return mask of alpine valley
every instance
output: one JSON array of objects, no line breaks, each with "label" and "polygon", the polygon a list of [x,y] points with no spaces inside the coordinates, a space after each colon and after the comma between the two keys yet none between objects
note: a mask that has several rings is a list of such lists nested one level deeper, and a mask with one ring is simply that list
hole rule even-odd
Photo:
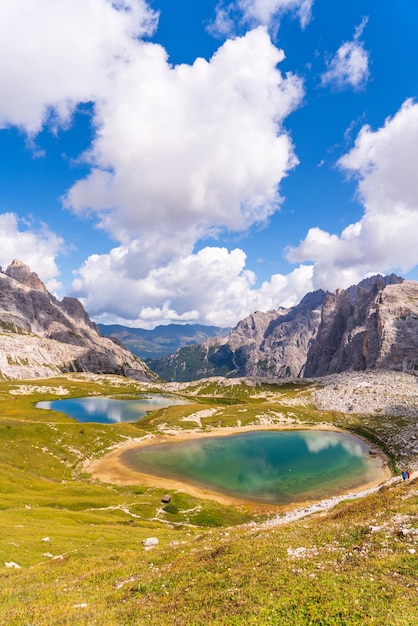
[{"label": "alpine valley", "polygon": [[[12,626],[120,625],[175,626],[237,626],[273,624],[283,626],[413,626],[418,622],[417,498],[418,456],[418,284],[393,276],[372,278],[346,290],[309,293],[296,307],[249,315],[223,338],[208,337],[215,329],[190,328],[160,329],[145,335],[148,350],[204,337],[203,343],[181,346],[170,356],[145,362],[120,345],[121,335],[136,342],[135,332],[118,327],[115,340],[102,336],[78,300],[65,297],[59,302],[27,266],[15,260],[0,276],[0,407],[0,623]],[[333,492],[286,506],[232,499],[192,483],[131,471],[124,463],[125,451],[154,444],[174,446],[181,441],[222,436],[227,447],[229,435],[286,429],[317,432],[316,445],[308,435],[313,454],[320,448],[335,453],[329,431],[341,430],[367,441],[358,443],[360,462],[378,468],[380,478],[366,481],[362,472],[358,489],[348,490],[341,482]],[[79,422],[49,404],[63,398],[134,400],[152,394],[174,395],[188,402],[158,408],[131,422]],[[286,472],[277,476],[279,485],[294,474],[286,459]],[[259,467],[257,460],[250,449],[249,466]],[[163,382],[149,365],[162,376],[175,382]]]}]

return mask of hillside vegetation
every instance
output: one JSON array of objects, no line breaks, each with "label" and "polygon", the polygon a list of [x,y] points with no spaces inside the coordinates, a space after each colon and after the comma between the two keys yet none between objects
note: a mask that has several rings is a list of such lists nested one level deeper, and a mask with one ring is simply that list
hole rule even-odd
[{"label": "hillside vegetation", "polygon": [[[159,387],[114,376],[74,374],[46,380],[0,382],[0,525],[0,623],[10,625],[156,625],[195,626],[201,625],[274,624],[282,626],[362,624],[411,626],[418,622],[418,563],[417,559],[418,493],[416,478],[404,482],[398,479],[360,499],[344,500],[328,512],[323,511],[292,522],[275,507],[226,506],[173,491],[170,504],[160,502],[166,491],[141,485],[119,486],[94,481],[86,471],[86,461],[100,457],[123,442],[164,432],[187,430],[205,431],[229,426],[267,424],[335,424],[366,435],[390,453],[393,471],[398,475],[406,460],[414,468],[414,446],[407,450],[398,432],[416,432],[416,414],[402,410],[402,398],[391,416],[382,409],[366,414],[318,408],[322,385],[314,381],[280,386],[237,381],[208,380],[186,385]],[[147,391],[177,391],[194,403],[162,409],[133,424],[80,424],[60,413],[34,408],[35,401],[98,394],[128,398]],[[158,539],[158,544],[148,549],[142,542],[149,537]]]}]

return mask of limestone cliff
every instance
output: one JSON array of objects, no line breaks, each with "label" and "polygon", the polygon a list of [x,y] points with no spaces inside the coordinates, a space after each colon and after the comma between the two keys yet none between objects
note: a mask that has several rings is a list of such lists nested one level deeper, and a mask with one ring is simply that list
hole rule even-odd
[{"label": "limestone cliff", "polygon": [[97,327],[89,318],[81,303],[73,298],[64,298],[61,302],[47,291],[46,287],[29,267],[15,259],[5,272],[0,271],[0,378],[23,379],[52,376],[59,373],[71,371],[86,371],[98,373],[115,373],[143,380],[154,380],[157,376],[137,357],[107,338],[100,336]]},{"label": "limestone cliff", "polygon": [[326,294],[322,290],[306,295],[298,305],[287,309],[283,308],[266,312],[255,312],[240,322],[229,334],[226,339],[211,339],[199,345],[181,348],[171,356],[147,361],[154,370],[163,378],[170,381],[183,381],[212,376],[253,376],[271,379],[280,378],[292,378],[302,376],[308,350],[317,332],[320,323],[322,304]]},{"label": "limestone cliff", "polygon": [[244,319],[231,331],[226,339],[213,339],[199,345],[181,349],[165,359],[154,359],[149,361],[152,368],[166,380],[182,381],[211,376],[253,376],[271,380],[282,378],[316,377],[334,373],[382,369],[414,373],[418,370],[418,283],[392,275],[371,277],[345,290],[340,289],[333,293],[319,291],[309,294],[295,307],[271,311],[267,313],[257,312]]},{"label": "limestone cliff", "polygon": [[276,377],[280,378],[302,376],[308,350],[316,335],[321,317],[321,309],[326,293],[320,290],[306,295],[299,304],[288,309],[283,308],[267,313],[256,313],[241,321],[228,337],[227,342],[233,352],[239,375],[246,376]]},{"label": "limestone cliff", "polygon": [[369,289],[359,287],[354,298],[350,297],[348,291],[340,290],[327,296],[323,307],[320,326],[315,341],[307,355],[305,370],[305,377],[318,376],[346,371],[355,371],[379,369],[413,372],[418,369],[418,283],[414,281],[396,281],[392,284],[377,279]]}]

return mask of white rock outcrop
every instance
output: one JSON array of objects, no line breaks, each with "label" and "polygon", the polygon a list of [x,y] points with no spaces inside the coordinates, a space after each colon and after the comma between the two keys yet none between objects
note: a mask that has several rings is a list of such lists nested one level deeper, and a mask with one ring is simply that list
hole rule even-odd
[{"label": "white rock outcrop", "polygon": [[137,357],[108,338],[102,337],[79,301],[73,298],[64,298],[61,302],[49,293],[37,275],[25,264],[15,260],[4,272],[0,271],[0,377],[4,379],[29,379],[50,377],[61,373],[79,371],[109,374],[118,374],[141,380],[154,380],[158,377]]}]

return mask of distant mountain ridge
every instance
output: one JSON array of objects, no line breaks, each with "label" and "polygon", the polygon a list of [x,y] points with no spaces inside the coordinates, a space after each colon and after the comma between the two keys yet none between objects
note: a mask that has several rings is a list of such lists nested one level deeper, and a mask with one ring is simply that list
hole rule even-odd
[{"label": "distant mountain ridge", "polygon": [[61,302],[50,294],[35,272],[22,262],[14,260],[4,273],[0,267],[0,378],[13,379],[28,379],[49,377],[63,372],[80,371],[99,373],[118,374],[141,380],[154,380],[158,378],[143,361],[107,338],[101,336],[95,323],[91,321],[83,306],[77,299],[65,297]]},{"label": "distant mountain ridge", "polygon": [[[331,293],[320,290],[306,295],[297,306],[265,312],[255,312],[241,321],[225,337],[207,336],[217,332],[219,328],[196,325],[161,326],[151,331],[116,326],[105,329],[114,333],[113,338],[103,337],[78,300],[66,297],[60,301],[50,294],[35,272],[16,259],[4,272],[0,267],[0,379],[29,379],[49,377],[65,372],[80,371],[123,375],[142,380],[186,381],[215,376],[259,378],[272,381],[299,378],[313,378],[335,373],[378,369],[418,373],[418,283],[393,275],[371,277],[354,286]],[[121,345],[121,340],[126,344],[137,341],[149,350],[165,351],[180,342],[186,343],[169,355],[144,361]],[[194,344],[202,336],[205,340]]]},{"label": "distant mountain ridge", "polygon": [[326,295],[323,290],[306,295],[299,304],[288,309],[281,308],[267,312],[258,311],[245,318],[224,338],[214,338],[194,346],[182,348],[172,355],[159,359],[148,359],[149,366],[164,379],[170,381],[185,381],[213,376],[227,376],[231,377],[254,376],[283,378],[300,376],[304,364],[309,343],[317,331],[320,320],[322,302]]},{"label": "distant mountain ridge", "polygon": [[383,277],[379,275],[363,280],[357,285],[331,293],[320,290],[306,295],[299,304],[288,309],[282,308],[267,312],[255,312],[240,322],[225,339],[214,338],[195,346],[184,347],[168,357],[148,360],[149,366],[165,380],[185,381],[212,376],[250,376],[273,380],[290,378],[315,377],[346,371],[362,371],[368,369],[383,369],[415,373],[418,369],[418,283],[393,275]]},{"label": "distant mountain ridge", "polygon": [[118,341],[127,348],[134,354],[145,360],[152,358],[156,358],[171,354],[181,347],[204,342],[208,339],[216,336],[225,337],[231,329],[195,324],[190,324],[182,325],[178,324],[160,325],[151,330],[127,327],[122,325],[109,325],[99,324],[98,327],[102,335],[106,336]]}]

